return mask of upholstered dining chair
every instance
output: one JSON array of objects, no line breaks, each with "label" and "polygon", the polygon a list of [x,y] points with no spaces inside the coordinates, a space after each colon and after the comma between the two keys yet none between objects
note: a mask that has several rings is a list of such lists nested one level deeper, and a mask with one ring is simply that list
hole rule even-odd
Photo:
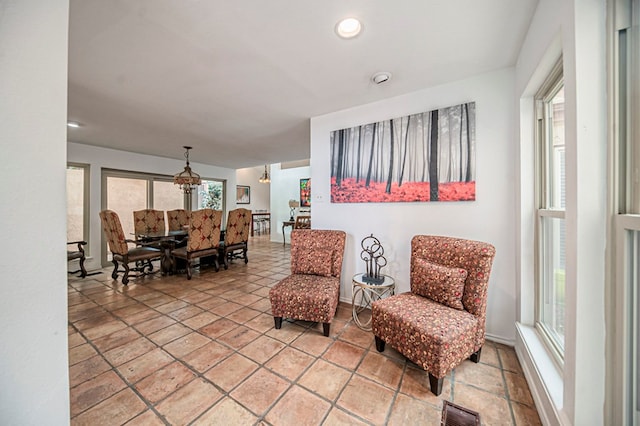
[{"label": "upholstered dining chair", "polygon": [[294,229],[311,229],[311,216],[309,215],[298,215],[295,220]]},{"label": "upholstered dining chair", "polygon": [[341,274],[346,238],[346,232],[337,230],[326,230],[294,229],[291,234],[291,274],[272,287],[269,294],[276,329],[281,329],[283,318],[323,323],[323,335],[329,336],[331,322],[335,314],[339,302]]},{"label": "upholstered dining chair", "polygon": [[69,271],[70,275],[79,272],[81,277],[84,278],[87,276],[87,272],[84,263],[86,259],[84,247],[87,243],[86,241],[73,241],[71,242],[67,242],[67,245],[76,245],[76,248],[71,250],[67,249],[67,258],[68,262],[77,259],[79,260],[79,265],[80,269],[76,271]]},{"label": "upholstered dining chair", "polygon": [[133,212],[134,224],[134,232],[136,235],[157,234],[164,234],[165,230],[165,224],[164,211],[151,209],[145,209]]},{"label": "upholstered dining chair", "polygon": [[247,254],[248,248],[248,239],[251,228],[252,214],[251,210],[240,208],[233,210],[229,211],[224,240],[220,245],[220,254],[223,259],[225,269],[228,269],[229,260],[235,258],[243,258],[245,263],[249,263]]},{"label": "upholstered dining chair", "polygon": [[479,362],[482,347],[485,341],[485,329],[488,282],[496,249],[489,243],[442,236],[417,235],[411,240],[410,291],[377,301],[372,304],[372,327],[377,350],[383,352],[386,343],[428,372],[432,394],[438,395],[442,392],[443,379],[449,372],[467,358],[474,362]]},{"label": "upholstered dining chair", "polygon": [[201,263],[206,259],[210,259],[214,265],[216,272],[219,271],[218,254],[218,250],[220,239],[222,212],[217,210],[209,209],[202,209],[190,213],[187,245],[176,249],[172,250],[172,256],[186,260],[187,277],[190,281],[192,277],[192,261],[199,258]]},{"label": "upholstered dining chair", "polygon": [[190,211],[183,209],[176,209],[174,210],[169,210],[166,212],[167,216],[168,227],[169,231],[180,231],[185,227],[189,225]]},{"label": "upholstered dining chair", "polygon": [[[124,272],[122,283],[128,285],[130,271],[134,271],[144,275],[152,271],[153,267],[152,260],[159,259],[163,256],[159,249],[131,240],[125,238],[123,229],[117,213],[111,210],[104,210],[99,213],[104,234],[107,239],[109,248],[112,254],[112,262],[114,265],[114,269],[112,273],[112,278],[117,279],[119,272]],[[117,262],[121,262],[124,269],[119,271]],[[134,248],[129,248],[129,243],[139,245]],[[130,268],[128,263],[135,263],[136,267]]]}]

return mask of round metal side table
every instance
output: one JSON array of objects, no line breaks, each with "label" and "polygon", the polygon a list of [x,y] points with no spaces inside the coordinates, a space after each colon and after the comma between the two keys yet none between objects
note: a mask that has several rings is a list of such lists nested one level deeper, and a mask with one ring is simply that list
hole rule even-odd
[{"label": "round metal side table", "polygon": [[[371,316],[369,315],[366,321],[360,319],[361,313],[367,309],[371,310],[371,304],[376,301],[395,294],[395,280],[389,276],[383,275],[384,279],[382,283],[378,284],[367,282],[363,279],[363,272],[353,276],[352,281],[352,313],[353,319],[358,327],[366,331],[371,331]],[[358,299],[358,304],[355,303]]]}]

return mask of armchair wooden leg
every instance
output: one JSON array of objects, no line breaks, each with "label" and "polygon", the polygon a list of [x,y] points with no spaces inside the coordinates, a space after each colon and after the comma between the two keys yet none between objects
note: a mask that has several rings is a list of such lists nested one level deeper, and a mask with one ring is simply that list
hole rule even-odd
[{"label": "armchair wooden leg", "polygon": [[214,258],[214,264],[216,273],[217,272],[219,272],[220,266],[219,267],[219,263],[217,259],[217,258],[218,257]]},{"label": "armchair wooden leg", "polygon": [[191,280],[192,276],[192,271],[191,260],[187,260],[186,265],[187,272],[187,276],[188,280]]},{"label": "armchair wooden leg", "polygon": [[84,265],[85,259],[84,255],[80,258],[79,263],[79,264],[81,272],[81,277],[84,278],[87,276],[87,272],[85,267]]},{"label": "armchair wooden leg", "polygon": [[481,360],[480,359],[482,347],[480,349],[472,354],[471,354],[469,358],[472,362],[477,363]]},{"label": "armchair wooden leg", "polygon": [[324,336],[329,337],[330,333],[330,323],[323,323],[323,332]]},{"label": "armchair wooden leg", "polygon": [[282,323],[282,317],[274,317],[275,327],[277,329],[281,329]]},{"label": "armchair wooden leg", "polygon": [[244,263],[246,264],[248,263],[247,250],[246,248],[244,249],[243,250]]},{"label": "armchair wooden leg", "polygon": [[127,285],[129,281],[129,273],[130,271],[129,266],[127,261],[123,262],[124,270],[125,268],[123,279],[122,277],[122,281],[123,285]]},{"label": "armchair wooden leg", "polygon": [[431,390],[434,395],[438,396],[442,393],[443,378],[437,378],[430,373],[429,374],[429,378],[430,386]]},{"label": "armchair wooden leg", "polygon": [[375,338],[375,342],[377,351],[379,352],[383,352],[385,348],[385,341],[383,340],[379,337],[378,336],[374,336]]},{"label": "armchair wooden leg", "polygon": [[114,269],[111,275],[113,279],[117,279],[118,275],[118,263],[116,260],[112,260],[112,262],[114,265]]}]

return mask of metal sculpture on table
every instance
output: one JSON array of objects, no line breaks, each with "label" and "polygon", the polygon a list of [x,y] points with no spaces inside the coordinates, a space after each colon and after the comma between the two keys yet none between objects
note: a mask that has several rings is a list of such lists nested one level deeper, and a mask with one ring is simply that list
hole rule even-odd
[{"label": "metal sculpture on table", "polygon": [[387,263],[387,259],[383,256],[384,250],[379,240],[371,234],[369,237],[365,237],[361,242],[362,251],[361,254],[361,259],[365,261],[366,271],[363,275],[363,281],[375,284],[380,284],[384,282],[384,276],[379,272]]}]

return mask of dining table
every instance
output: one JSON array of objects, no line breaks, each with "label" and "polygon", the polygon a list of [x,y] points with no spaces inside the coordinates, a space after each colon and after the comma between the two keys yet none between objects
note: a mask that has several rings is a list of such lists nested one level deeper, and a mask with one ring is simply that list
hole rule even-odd
[{"label": "dining table", "polygon": [[184,227],[183,229],[160,232],[150,232],[135,234],[136,241],[147,244],[157,243],[159,248],[162,250],[162,256],[160,262],[160,266],[162,275],[171,274],[176,270],[176,261],[171,254],[172,250],[186,243],[188,236],[188,230]]}]

